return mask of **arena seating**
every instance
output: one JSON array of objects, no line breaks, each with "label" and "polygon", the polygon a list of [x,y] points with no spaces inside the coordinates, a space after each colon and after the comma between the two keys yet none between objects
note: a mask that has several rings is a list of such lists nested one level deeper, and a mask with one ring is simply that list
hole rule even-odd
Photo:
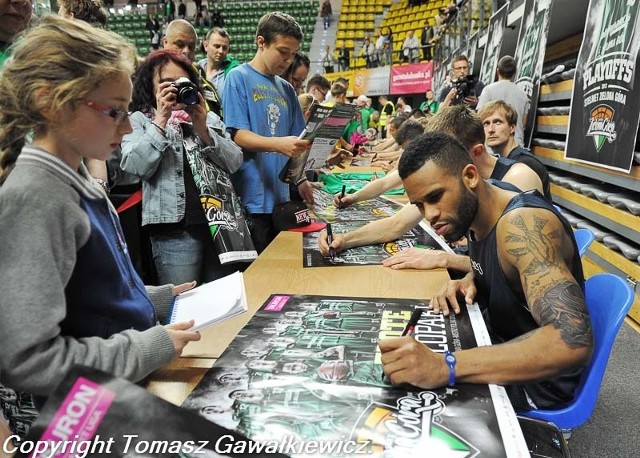
[{"label": "arena seating", "polygon": [[[224,20],[224,26],[231,36],[232,48],[231,55],[241,62],[249,61],[255,55],[255,33],[258,20],[264,13],[278,11],[290,14],[299,22],[303,30],[305,37],[301,48],[304,53],[309,51],[319,8],[319,0],[291,1],[238,1],[220,1],[208,4],[211,13],[217,8]],[[123,13],[109,15],[108,28],[130,39],[137,49],[140,56],[145,56],[150,50],[150,32],[145,28],[146,16],[137,10]],[[203,39],[210,27],[199,25],[196,29],[199,39]],[[197,59],[204,57],[203,50],[198,50]],[[162,24],[162,16],[158,15],[158,19]]]}]

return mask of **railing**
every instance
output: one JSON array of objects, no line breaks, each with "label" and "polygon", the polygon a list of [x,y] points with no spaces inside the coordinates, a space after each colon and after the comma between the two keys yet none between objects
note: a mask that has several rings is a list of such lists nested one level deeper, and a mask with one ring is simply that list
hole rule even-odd
[{"label": "railing", "polygon": [[[438,41],[432,44],[423,45],[418,48],[417,62],[424,62],[432,59],[443,60],[457,52],[464,52],[464,45],[475,31],[482,35],[488,24],[488,19],[502,1],[497,0],[474,2],[466,0],[460,0],[456,10],[452,12],[444,22],[442,27],[438,32]],[[377,52],[377,59],[367,61],[361,53],[362,41],[357,41],[353,49],[349,49],[350,56],[348,69],[374,68],[401,64],[406,62],[403,49],[396,49],[391,51]],[[345,65],[340,65],[339,58],[334,58],[334,66],[337,71],[346,70]],[[411,13],[411,6],[407,10],[407,15]],[[420,29],[415,29],[414,32],[420,33]],[[429,49],[429,53],[424,52]]]}]

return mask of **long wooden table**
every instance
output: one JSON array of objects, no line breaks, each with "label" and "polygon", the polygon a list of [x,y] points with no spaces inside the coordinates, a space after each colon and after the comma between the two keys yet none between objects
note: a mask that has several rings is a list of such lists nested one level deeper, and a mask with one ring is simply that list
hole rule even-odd
[{"label": "long wooden table", "polygon": [[410,270],[395,270],[381,266],[352,266],[303,268],[302,257],[302,234],[293,232],[282,232],[246,271],[244,275],[249,312],[202,331],[202,340],[188,345],[183,356],[218,358],[240,330],[271,294],[278,293],[327,295],[424,299],[432,297],[449,277],[445,269],[429,272]]},{"label": "long wooden table", "polygon": [[[351,266],[304,268],[302,261],[302,234],[293,232],[282,232],[244,273],[249,312],[202,331],[202,341],[189,344],[185,350],[184,355],[151,375],[147,388],[152,393],[176,405],[182,404],[233,339],[271,294],[278,293],[336,296],[420,299],[431,298],[450,277],[445,269],[427,271],[405,270],[394,270],[380,266]],[[518,451],[517,456],[526,456],[526,446],[518,442],[516,415],[508,416],[502,421],[514,435],[508,437],[508,442]],[[497,400],[506,410],[510,409],[507,395],[500,395]]]},{"label": "long wooden table", "polygon": [[271,294],[280,293],[391,298],[425,299],[432,297],[450,277],[444,268],[427,272],[412,270],[394,270],[381,266],[353,266],[302,268],[302,234],[293,232],[282,232],[244,273],[249,312],[202,331],[202,339],[198,342],[192,342],[185,349],[183,356],[164,368],[152,374],[148,388],[152,393],[180,405],[206,372],[238,333]]}]

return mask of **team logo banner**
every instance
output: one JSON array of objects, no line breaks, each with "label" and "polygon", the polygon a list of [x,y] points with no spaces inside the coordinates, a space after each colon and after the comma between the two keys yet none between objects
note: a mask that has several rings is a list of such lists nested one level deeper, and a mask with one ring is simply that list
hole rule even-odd
[{"label": "team logo banner", "polygon": [[491,16],[489,23],[489,28],[487,36],[487,40],[484,51],[482,66],[480,72],[479,79],[486,85],[491,84],[495,78],[497,65],[501,50],[508,13],[508,7],[509,3],[504,4],[495,14]]},{"label": "team logo banner", "polygon": [[639,27],[640,15],[639,0],[591,0],[588,11],[585,36],[579,54],[572,98],[565,157],[613,169],[630,172],[640,117],[640,78],[636,70],[640,45],[640,32]]},{"label": "team logo banner", "polygon": [[391,71],[390,94],[404,94],[423,93],[432,88],[432,80],[433,62],[397,66],[392,66]]},{"label": "team logo banner", "polygon": [[529,103],[527,110],[527,121],[524,134],[524,144],[529,146],[536,117],[536,113],[539,94],[539,86],[545,54],[549,25],[549,21],[553,0],[526,0],[515,55],[515,59],[518,65],[515,83],[524,90],[528,97]]}]

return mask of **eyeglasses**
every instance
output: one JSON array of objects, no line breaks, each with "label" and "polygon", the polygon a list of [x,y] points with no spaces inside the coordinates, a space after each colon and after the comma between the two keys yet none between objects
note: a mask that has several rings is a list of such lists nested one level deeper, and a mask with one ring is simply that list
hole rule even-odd
[{"label": "eyeglasses", "polygon": [[127,120],[129,116],[129,112],[115,109],[111,107],[99,104],[88,100],[84,100],[85,105],[93,109],[94,110],[112,118],[118,124],[122,124]]},{"label": "eyeglasses", "polygon": [[316,91],[320,94],[322,95],[322,100],[319,101],[322,102],[326,97],[328,90],[324,90],[324,91],[317,86],[313,86],[310,91],[310,92],[314,92]]}]

